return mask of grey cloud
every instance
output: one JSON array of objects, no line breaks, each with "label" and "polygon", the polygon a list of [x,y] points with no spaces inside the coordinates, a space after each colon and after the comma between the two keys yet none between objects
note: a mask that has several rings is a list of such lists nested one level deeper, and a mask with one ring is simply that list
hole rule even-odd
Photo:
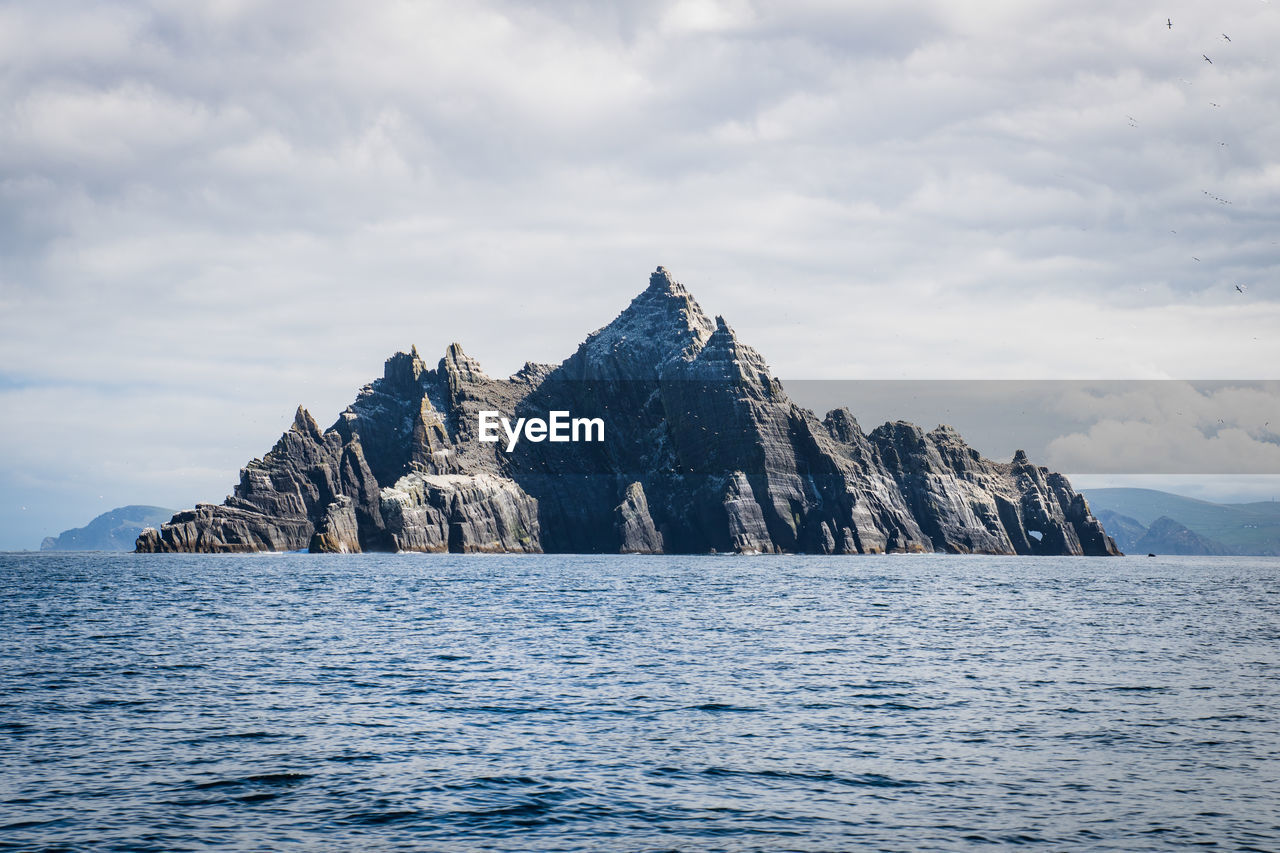
[{"label": "grey cloud", "polygon": [[[33,423],[76,409],[89,422],[130,415],[71,388],[136,383],[141,399],[187,390],[218,404],[196,425],[151,408],[145,416],[242,461],[264,449],[258,436],[229,438],[236,412],[307,403],[326,422],[391,351],[417,343],[428,356],[456,338],[499,375],[528,359],[557,360],[626,304],[654,265],[664,262],[785,376],[1049,377],[1260,376],[1277,363],[1280,167],[1273,44],[1280,39],[1280,9],[1172,3],[1173,32],[1151,10],[1106,4],[778,3],[308,3],[304,14],[285,4],[54,1],[0,7],[0,235],[0,374],[51,392],[23,402]],[[53,453],[25,467],[16,483],[78,476]],[[1197,56],[1222,29],[1241,34],[1211,67]],[[219,498],[235,474],[190,478],[193,491]],[[141,470],[150,451],[124,431],[121,447]],[[63,499],[66,526],[83,522],[84,507]],[[4,486],[11,503],[26,486]]]}]

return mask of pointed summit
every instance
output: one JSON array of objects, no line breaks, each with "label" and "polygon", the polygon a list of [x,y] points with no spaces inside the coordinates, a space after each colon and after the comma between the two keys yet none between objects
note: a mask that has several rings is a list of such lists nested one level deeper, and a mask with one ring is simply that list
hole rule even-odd
[{"label": "pointed summit", "polygon": [[439,362],[438,369],[440,373],[465,381],[483,381],[489,379],[477,360],[465,354],[460,344],[455,342],[449,345],[444,356]]},{"label": "pointed summit", "polygon": [[687,294],[688,292],[681,283],[677,282],[664,266],[659,265],[654,272],[650,274],[650,281],[648,290],[665,292],[671,294]]},{"label": "pointed summit", "polygon": [[591,334],[574,355],[564,363],[567,378],[612,378],[635,379],[656,378],[664,372],[666,364],[694,357],[714,332],[715,326],[688,291],[662,266],[650,274],[648,287],[633,299],[627,308],[607,326]]},{"label": "pointed summit", "polygon": [[409,353],[397,352],[385,361],[383,378],[389,389],[401,394],[410,394],[417,389],[418,383],[421,376],[426,370],[426,365],[422,360],[415,345]]},{"label": "pointed summit", "polygon": [[310,413],[300,404],[296,409],[294,420],[291,428],[296,431],[301,433],[319,438],[321,436],[319,425]]},{"label": "pointed summit", "polygon": [[682,375],[689,377],[696,376],[703,380],[752,383],[768,388],[772,388],[771,372],[763,357],[751,347],[739,341],[736,334],[721,315],[715,317],[715,331],[705,342],[695,357],[687,362],[687,370],[682,370]]}]

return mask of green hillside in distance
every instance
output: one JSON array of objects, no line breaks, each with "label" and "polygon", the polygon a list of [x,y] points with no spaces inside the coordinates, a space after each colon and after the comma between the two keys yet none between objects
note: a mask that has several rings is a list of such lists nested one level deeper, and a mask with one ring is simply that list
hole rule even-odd
[{"label": "green hillside in distance", "polygon": [[1280,502],[1271,501],[1241,504],[1219,504],[1152,489],[1132,488],[1101,488],[1082,490],[1094,512],[1109,511],[1132,518],[1148,528],[1159,518],[1166,517],[1178,522],[1200,536],[1222,543],[1236,553],[1244,555],[1280,555]]}]

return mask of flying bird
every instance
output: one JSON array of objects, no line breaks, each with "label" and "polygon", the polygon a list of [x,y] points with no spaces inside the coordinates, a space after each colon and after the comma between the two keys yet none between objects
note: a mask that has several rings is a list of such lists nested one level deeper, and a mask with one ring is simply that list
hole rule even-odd
[{"label": "flying bird", "polygon": [[1219,104],[1215,102],[1209,102],[1209,105],[1216,108],[1216,107],[1220,107],[1220,104]]},{"label": "flying bird", "polygon": [[1192,256],[1192,259],[1198,262],[1201,262],[1199,261],[1202,260],[1195,256]]},{"label": "flying bird", "polygon": [[1232,42],[1230,38],[1226,33],[1222,34],[1223,38],[1228,42]]},{"label": "flying bird", "polygon": [[1235,284],[1235,288],[1239,293],[1243,294],[1247,288],[1239,284]]},{"label": "flying bird", "polygon": [[1171,18],[1167,20],[1167,25],[1170,30],[1172,26]]},{"label": "flying bird", "polygon": [[1206,62],[1210,63],[1208,64],[1213,64],[1213,61],[1206,55],[1202,54],[1202,56]]}]

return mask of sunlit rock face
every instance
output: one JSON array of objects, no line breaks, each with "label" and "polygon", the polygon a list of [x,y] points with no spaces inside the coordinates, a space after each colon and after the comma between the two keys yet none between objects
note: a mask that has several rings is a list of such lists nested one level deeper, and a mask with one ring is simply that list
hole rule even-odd
[{"label": "sunlit rock face", "polygon": [[[929,552],[1062,555],[1119,553],[1066,478],[1031,464],[1020,451],[1009,464],[984,459],[947,426],[928,432],[906,422],[888,423],[865,434],[849,411],[838,409],[821,418],[791,402],[761,355],[739,339],[722,317],[708,318],[688,290],[660,266],[645,289],[612,323],[593,333],[560,366],[529,363],[509,379],[493,379],[455,343],[431,369],[415,350],[388,358],[382,377],[365,386],[332,426],[323,432],[304,409],[268,455],[245,466],[234,492],[221,506],[203,504],[138,537],[138,552],[301,550],[329,552],[384,551],[662,553],[853,553]],[[556,410],[604,420],[605,440],[589,443],[528,439],[513,445],[479,439],[480,412],[536,419]]]}]

